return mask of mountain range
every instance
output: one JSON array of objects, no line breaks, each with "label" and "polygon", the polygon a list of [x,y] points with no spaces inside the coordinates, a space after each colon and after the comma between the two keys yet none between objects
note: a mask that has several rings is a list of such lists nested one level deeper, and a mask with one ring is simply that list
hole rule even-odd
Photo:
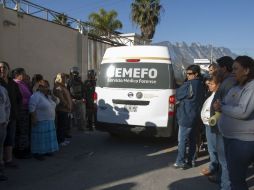
[{"label": "mountain range", "polygon": [[215,47],[211,45],[202,45],[199,43],[192,43],[189,45],[185,42],[178,43],[180,42],[178,42],[174,44],[168,41],[158,42],[152,45],[159,45],[166,46],[168,47],[171,58],[173,65],[174,70],[177,80],[180,76],[181,80],[184,76],[183,69],[184,69],[189,65],[194,63],[194,59],[208,59],[214,61],[219,58],[223,56],[230,56],[234,58],[238,55],[234,53],[228,48],[224,47]]}]

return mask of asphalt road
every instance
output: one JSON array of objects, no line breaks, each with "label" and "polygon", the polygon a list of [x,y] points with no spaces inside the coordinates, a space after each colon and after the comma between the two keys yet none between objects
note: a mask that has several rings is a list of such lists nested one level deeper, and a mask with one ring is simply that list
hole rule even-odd
[{"label": "asphalt road", "polygon": [[[174,163],[176,156],[176,144],[165,140],[137,138],[132,138],[128,137],[122,138],[114,138],[106,133],[96,132],[87,133],[75,131],[71,140],[71,144],[63,148],[52,157],[48,157],[45,161],[39,161],[34,159],[20,160],[15,160],[19,165],[19,169],[6,169],[6,173],[9,178],[8,182],[0,182],[0,190],[214,190],[219,189],[217,185],[209,182],[205,177],[200,175],[198,171],[207,166],[208,159],[207,155],[203,156],[198,159],[198,167],[185,170],[175,169],[170,166]],[[254,190],[254,183],[252,183],[253,187],[250,189]]]}]

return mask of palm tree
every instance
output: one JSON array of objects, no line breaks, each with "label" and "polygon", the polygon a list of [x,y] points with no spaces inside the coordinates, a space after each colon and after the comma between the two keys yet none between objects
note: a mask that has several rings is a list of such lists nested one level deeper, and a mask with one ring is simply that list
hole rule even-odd
[{"label": "palm tree", "polygon": [[160,4],[160,0],[134,0],[134,1],[131,5],[131,14],[132,20],[135,24],[139,26],[141,31],[141,36],[146,39],[152,39],[154,35],[156,27],[160,20],[160,14],[163,9],[162,5]]},{"label": "palm tree", "polygon": [[[118,15],[116,11],[112,10],[108,12],[103,9],[100,9],[98,13],[91,13],[89,16],[89,20],[93,27],[94,25],[95,29],[95,30],[93,30],[93,34],[95,31],[97,34],[101,34],[102,33],[104,36],[105,34],[109,37],[115,30],[120,29],[122,28],[122,24],[120,20],[116,19]],[[96,30],[97,29],[101,30],[100,31]]]},{"label": "palm tree", "polygon": [[54,22],[58,24],[60,24],[66,26],[70,26],[70,23],[68,21],[68,16],[66,14],[63,13],[56,15],[54,20],[53,18],[53,22]]}]

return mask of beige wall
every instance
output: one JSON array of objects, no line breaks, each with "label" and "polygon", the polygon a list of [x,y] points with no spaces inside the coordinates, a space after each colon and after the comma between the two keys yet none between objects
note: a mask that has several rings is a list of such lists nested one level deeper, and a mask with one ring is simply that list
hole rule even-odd
[{"label": "beige wall", "polygon": [[19,14],[15,11],[0,7],[0,60],[6,61],[10,64],[11,68],[23,67],[31,77],[34,73],[39,73],[52,83],[53,77],[59,72],[69,73],[69,69],[73,66],[79,66],[82,72],[82,78],[85,78],[88,66],[87,36],[81,34],[76,30],[72,29],[53,23],[27,15],[19,13]]},{"label": "beige wall", "polygon": [[92,40],[89,39],[87,45],[88,43],[88,69],[95,69],[93,70],[98,71],[100,64],[102,60],[102,58],[107,48],[111,47],[111,45],[104,43]]}]

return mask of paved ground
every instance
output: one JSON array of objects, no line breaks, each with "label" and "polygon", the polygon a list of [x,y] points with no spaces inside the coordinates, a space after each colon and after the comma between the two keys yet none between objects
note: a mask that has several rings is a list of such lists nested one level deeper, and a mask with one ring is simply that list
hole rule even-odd
[{"label": "paved ground", "polygon": [[[199,171],[207,165],[208,157],[204,156],[198,159],[198,167],[185,170],[177,170],[170,167],[174,162],[176,155],[176,148],[175,143],[159,140],[124,138],[113,138],[106,133],[96,132],[88,133],[74,132],[71,144],[66,147],[61,148],[60,152],[44,161],[38,161],[34,159],[22,160],[15,160],[19,165],[19,169],[7,169],[6,172],[9,178],[8,182],[0,182],[0,190],[94,190],[217,190],[218,186],[209,182],[205,177],[200,175]],[[252,190],[254,190],[254,184]]]}]

